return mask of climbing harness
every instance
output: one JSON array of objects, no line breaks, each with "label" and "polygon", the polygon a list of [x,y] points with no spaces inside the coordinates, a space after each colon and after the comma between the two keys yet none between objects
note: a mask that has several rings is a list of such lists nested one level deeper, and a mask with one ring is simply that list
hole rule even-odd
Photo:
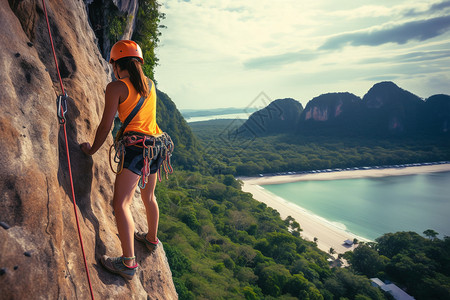
[{"label": "climbing harness", "polygon": [[70,157],[69,152],[68,141],[66,127],[66,120],[65,115],[67,111],[67,102],[68,96],[64,89],[64,88],[57,61],[56,54],[51,33],[49,21],[46,7],[45,0],[42,0],[49,36],[56,68],[62,92],[62,94],[57,97],[57,113],[59,122],[63,127],[64,134],[65,140],[66,153],[68,165],[68,169],[71,187],[73,204],[78,232],[82,253],[88,281],[89,285],[90,292],[92,300],[94,300],[94,297],[88,268],[83,243],[79,222],[73,182],[72,174]]},{"label": "climbing harness", "polygon": [[[158,175],[158,179],[161,183],[161,168],[164,169],[166,179],[168,179],[168,174],[174,173],[171,164],[171,158],[174,148],[174,144],[170,136],[166,132],[155,136],[151,136],[136,132],[128,132],[121,138],[116,139],[113,145],[112,144],[109,151],[110,159],[109,158],[111,170],[116,174],[120,174],[123,169],[124,159],[126,152],[126,147],[135,146],[143,149],[143,155],[144,163],[142,169],[141,168],[142,175],[139,181],[139,187],[144,189],[148,181],[148,177],[150,174],[150,164],[153,159],[160,159],[163,161],[157,171]],[[112,164],[113,160],[117,165],[116,171]],[[113,156],[112,157],[113,151],[115,151]]]}]

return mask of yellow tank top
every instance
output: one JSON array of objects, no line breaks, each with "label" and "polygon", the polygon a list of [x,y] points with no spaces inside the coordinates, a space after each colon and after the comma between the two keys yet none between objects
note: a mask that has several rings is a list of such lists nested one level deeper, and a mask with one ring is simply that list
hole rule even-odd
[{"label": "yellow tank top", "polygon": [[[143,133],[147,135],[157,135],[162,133],[162,131],[159,127],[156,121],[156,89],[154,84],[149,78],[149,83],[151,83],[151,89],[149,95],[138,112],[125,129],[124,133],[131,131]],[[118,79],[127,85],[129,94],[126,100],[119,104],[118,112],[119,118],[123,124],[127,117],[135,107],[141,97],[136,90],[129,79],[129,78]]]}]

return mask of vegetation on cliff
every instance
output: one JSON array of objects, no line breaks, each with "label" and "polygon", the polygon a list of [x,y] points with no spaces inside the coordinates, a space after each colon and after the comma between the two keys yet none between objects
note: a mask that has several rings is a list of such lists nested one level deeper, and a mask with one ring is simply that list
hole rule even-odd
[{"label": "vegetation on cliff", "polygon": [[160,4],[154,0],[138,0],[139,5],[136,23],[136,27],[134,32],[132,38],[135,41],[141,46],[143,53],[145,63],[143,67],[144,72],[151,78],[154,78],[154,69],[158,62],[158,58],[155,54],[155,50],[158,44],[160,34],[159,28],[164,28],[164,26],[159,24],[165,17],[165,15],[159,11]]}]

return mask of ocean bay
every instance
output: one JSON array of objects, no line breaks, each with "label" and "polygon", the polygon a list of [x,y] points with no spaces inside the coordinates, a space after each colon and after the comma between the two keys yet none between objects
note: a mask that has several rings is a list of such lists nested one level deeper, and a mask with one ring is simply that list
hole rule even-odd
[{"label": "ocean bay", "polygon": [[[370,178],[345,179],[318,181],[302,181],[278,184],[265,185],[261,186],[269,192],[303,208],[310,212],[327,220],[336,227],[343,229],[365,238],[373,240],[385,233],[401,231],[414,231],[421,234],[428,229],[432,229],[439,233],[439,237],[450,236],[450,172],[425,173],[424,174]],[[297,220],[301,226],[303,220]]]}]

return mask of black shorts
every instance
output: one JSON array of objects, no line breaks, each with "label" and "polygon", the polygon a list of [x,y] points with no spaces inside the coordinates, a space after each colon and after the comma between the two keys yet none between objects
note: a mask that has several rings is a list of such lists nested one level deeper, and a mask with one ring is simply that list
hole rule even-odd
[{"label": "black shorts", "polygon": [[[144,165],[144,155],[143,157],[144,147],[133,146],[129,146],[125,147],[125,151],[123,167],[124,168],[128,169],[137,175],[142,176],[142,169]],[[150,169],[150,174],[156,173],[160,167],[163,161],[163,158],[161,154],[161,143],[157,141],[153,149],[153,158],[149,161]]]}]

